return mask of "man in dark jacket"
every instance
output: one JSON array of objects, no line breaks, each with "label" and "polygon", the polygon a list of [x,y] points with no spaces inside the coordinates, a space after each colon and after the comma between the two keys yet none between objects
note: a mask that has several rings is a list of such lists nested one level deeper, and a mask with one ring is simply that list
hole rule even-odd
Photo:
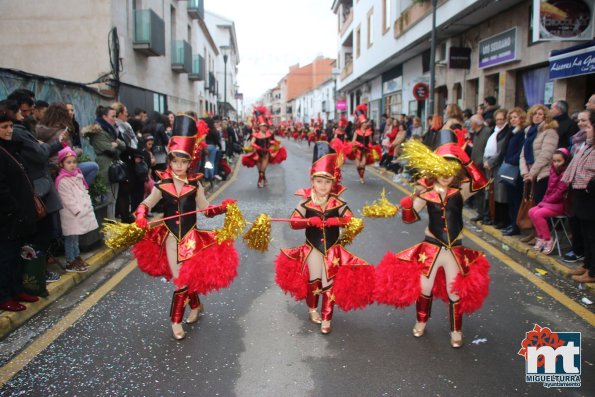
[{"label": "man in dark jacket", "polygon": [[557,130],[559,138],[558,145],[559,148],[570,148],[571,145],[570,138],[579,131],[578,125],[568,116],[568,103],[564,100],[558,100],[551,106],[550,113],[554,119],[558,122],[558,126]]},{"label": "man in dark jacket", "polygon": [[23,144],[12,140],[14,115],[5,104],[0,102],[0,309],[10,311],[21,311],[27,308],[18,301],[34,302],[39,299],[23,292],[23,268],[20,263],[20,253],[23,239],[31,237],[36,232],[36,215],[33,197],[33,190],[24,171],[20,151]]}]

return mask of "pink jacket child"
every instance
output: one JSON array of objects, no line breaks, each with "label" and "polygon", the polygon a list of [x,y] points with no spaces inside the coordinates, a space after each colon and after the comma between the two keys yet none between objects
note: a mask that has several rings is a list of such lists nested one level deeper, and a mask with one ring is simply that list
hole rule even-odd
[{"label": "pink jacket child", "polygon": [[67,263],[66,270],[69,272],[85,272],[88,268],[88,264],[80,257],[79,242],[79,236],[85,234],[98,228],[98,224],[93,209],[91,199],[88,193],[88,187],[83,177],[81,170],[77,167],[77,155],[70,147],[66,147],[58,152],[58,159],[60,167],[60,171],[58,176],[55,181],[55,185],[59,194],[63,207],[60,211],[60,218],[62,231],[65,239],[65,254]]},{"label": "pink jacket child", "polygon": [[554,152],[550,169],[547,189],[544,197],[541,202],[529,210],[529,215],[537,233],[536,243],[533,249],[537,251],[541,251],[547,255],[551,254],[557,241],[551,238],[547,218],[552,217],[559,216],[564,214],[564,195],[568,188],[568,185],[562,181],[563,174],[569,162],[570,152],[565,148],[560,148]]}]

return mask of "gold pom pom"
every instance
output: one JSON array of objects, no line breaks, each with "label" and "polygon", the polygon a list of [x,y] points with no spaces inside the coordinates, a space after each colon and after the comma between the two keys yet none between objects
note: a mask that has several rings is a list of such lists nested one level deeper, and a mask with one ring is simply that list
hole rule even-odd
[{"label": "gold pom pom", "polygon": [[349,222],[343,230],[343,232],[339,240],[339,244],[345,246],[351,244],[355,238],[364,228],[364,223],[362,219],[358,218],[352,217]]},{"label": "gold pom pom", "polygon": [[399,209],[396,205],[392,204],[386,197],[385,191],[383,188],[380,198],[374,201],[373,205],[365,205],[362,210],[363,215],[366,217],[375,217],[379,218],[384,217],[394,217],[397,213]]},{"label": "gold pom pom", "polygon": [[251,228],[246,233],[243,237],[244,243],[250,248],[262,252],[267,252],[270,240],[271,228],[271,220],[269,216],[265,214],[260,214],[256,219],[253,224]]},{"label": "gold pom pom", "polygon": [[459,172],[461,168],[459,161],[450,161],[435,153],[428,147],[421,142],[413,139],[402,144],[403,152],[399,158],[404,160],[408,163],[408,167],[415,173],[418,178],[425,178],[448,177],[456,176]]},{"label": "gold pom pom", "polygon": [[105,243],[109,248],[113,249],[126,248],[135,244],[140,241],[144,237],[146,230],[138,227],[135,223],[127,224],[107,219],[106,218],[101,231],[105,238]]},{"label": "gold pom pom", "polygon": [[246,153],[250,153],[255,149],[251,146],[244,146],[243,149],[244,152]]},{"label": "gold pom pom", "polygon": [[235,240],[243,231],[246,226],[246,222],[244,217],[236,203],[229,203],[226,208],[226,214],[223,227],[216,232],[216,239],[219,245],[220,244],[225,241],[230,240]]}]

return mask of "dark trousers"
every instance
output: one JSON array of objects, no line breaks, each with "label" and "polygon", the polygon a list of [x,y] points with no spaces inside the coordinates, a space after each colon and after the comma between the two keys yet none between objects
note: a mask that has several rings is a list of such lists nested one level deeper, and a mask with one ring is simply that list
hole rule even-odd
[{"label": "dark trousers", "polygon": [[589,276],[595,277],[595,220],[591,220],[579,219],[581,233],[583,237],[584,251],[584,267],[588,269]]},{"label": "dark trousers", "polygon": [[130,207],[130,203],[131,183],[127,181],[125,182],[120,182],[119,184],[118,195],[116,201],[116,216],[120,216],[121,220],[126,223],[131,221]]},{"label": "dark trousers", "polygon": [[517,183],[513,186],[506,184],[507,197],[508,201],[508,208],[510,220],[514,230],[519,231],[516,221],[522,199],[523,185],[522,181],[518,177]]},{"label": "dark trousers", "polygon": [[23,292],[23,267],[21,263],[20,253],[21,245],[20,241],[0,241],[0,302],[3,302],[14,297],[15,295]]},{"label": "dark trousers", "polygon": [[571,238],[572,251],[578,256],[584,256],[584,240],[582,235],[582,231],[579,219],[575,216],[569,216],[568,219],[569,224],[572,235]]},{"label": "dark trousers", "polygon": [[534,185],[533,189],[534,199],[534,204],[536,205],[540,203],[545,195],[547,188],[549,177],[547,177],[543,179],[535,182]]}]

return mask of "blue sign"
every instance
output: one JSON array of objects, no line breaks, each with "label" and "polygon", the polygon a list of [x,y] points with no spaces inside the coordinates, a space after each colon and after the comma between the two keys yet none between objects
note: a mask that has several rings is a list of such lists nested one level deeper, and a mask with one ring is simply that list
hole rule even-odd
[{"label": "blue sign", "polygon": [[581,45],[558,51],[552,51],[549,60],[549,79],[555,79],[566,78],[579,75],[595,73],[595,41],[592,41],[586,45]]},{"label": "blue sign", "polygon": [[519,59],[519,53],[517,50],[517,27],[483,40],[479,42],[479,59],[478,68],[481,69],[498,65],[509,62],[514,61]]}]

